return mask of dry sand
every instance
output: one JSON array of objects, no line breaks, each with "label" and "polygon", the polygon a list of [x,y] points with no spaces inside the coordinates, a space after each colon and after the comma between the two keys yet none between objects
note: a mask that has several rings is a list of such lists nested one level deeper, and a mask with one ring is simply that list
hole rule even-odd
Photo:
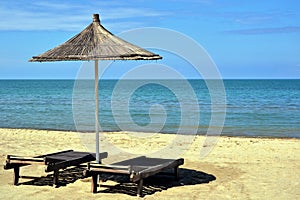
[{"label": "dry sand", "polygon": [[[199,153],[203,146],[204,136],[197,136],[187,152],[180,156],[185,159],[185,164],[181,167],[180,180],[176,182],[171,178],[159,176],[145,180],[144,195],[143,199],[300,199],[300,139],[239,138],[235,137],[220,137],[217,144],[208,156],[200,158]],[[44,154],[69,149],[80,151],[87,151],[78,133],[72,132],[14,129],[0,129],[0,199],[136,199],[140,197],[132,196],[136,191],[135,185],[124,182],[120,184],[113,180],[125,180],[121,177],[115,177],[103,183],[104,187],[98,188],[102,193],[92,194],[90,190],[91,178],[82,178],[82,169],[74,169],[70,168],[61,173],[60,181],[67,185],[57,188],[50,186],[52,173],[44,174],[44,166],[28,166],[21,168],[21,175],[40,177],[34,180],[28,179],[20,179],[20,186],[12,186],[13,170],[2,170],[7,154],[28,156]],[[147,144],[130,138],[126,132],[119,133],[105,133],[110,141],[121,148],[143,153],[155,149],[159,149],[169,142],[175,135],[159,134],[147,137]],[[173,148],[181,148],[186,144],[178,140]]]}]

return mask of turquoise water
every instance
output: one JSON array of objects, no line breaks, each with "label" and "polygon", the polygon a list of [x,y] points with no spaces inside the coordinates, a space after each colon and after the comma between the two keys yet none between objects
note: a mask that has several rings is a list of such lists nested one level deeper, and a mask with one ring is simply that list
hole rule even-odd
[{"label": "turquoise water", "polygon": [[[300,138],[300,80],[224,80],[226,96],[226,116],[222,134],[233,136],[255,136],[278,137],[293,137]],[[76,130],[73,115],[73,110],[79,109],[73,103],[73,94],[74,80],[0,80],[0,127],[11,128],[25,128],[42,129],[65,130]],[[140,127],[147,126],[150,122],[154,125],[161,126],[161,122],[165,116],[165,122],[161,127],[160,132],[169,133],[176,133],[180,125],[182,111],[177,96],[173,91],[162,85],[156,84],[147,84],[136,89],[131,95],[128,104],[131,119]],[[200,111],[200,119],[197,126],[185,124],[183,128],[187,133],[191,130],[196,130],[200,134],[206,134],[207,129],[211,118],[211,103],[210,94],[204,81],[200,80],[190,80],[189,82],[194,90],[197,98]],[[113,90],[117,82],[116,80],[100,80],[99,106],[100,126],[105,131],[117,131],[121,128],[116,122],[111,110]],[[93,99],[87,99],[82,95],[83,102],[82,113],[83,120],[75,123],[80,123],[80,130],[87,131],[92,131],[94,127]],[[149,115],[149,109],[154,105],[159,105],[164,108],[164,112],[153,112],[152,121]],[[184,95],[184,105],[189,103],[189,95],[185,95],[184,89],[181,95]],[[172,84],[178,88],[182,85],[180,81],[173,80]],[[124,85],[124,89],[129,88],[132,81],[128,81],[128,86]],[[92,94],[93,88],[83,91]],[[118,116],[118,109],[124,109],[121,105],[114,114]],[[195,109],[191,108],[188,112],[195,113]]]}]

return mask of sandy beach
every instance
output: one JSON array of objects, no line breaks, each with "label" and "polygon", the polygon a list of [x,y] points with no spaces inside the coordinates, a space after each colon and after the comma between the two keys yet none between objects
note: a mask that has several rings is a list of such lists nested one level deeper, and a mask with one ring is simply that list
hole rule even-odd
[{"label": "sandy beach", "polygon": [[[300,139],[260,138],[220,137],[217,144],[206,157],[200,158],[199,153],[203,146],[204,136],[197,136],[187,151],[181,157],[185,158],[185,163],[181,168],[179,181],[175,181],[171,178],[158,176],[152,177],[145,181],[143,192],[145,195],[142,199],[300,199]],[[91,178],[83,178],[81,169],[68,169],[61,173],[60,180],[66,185],[56,188],[49,185],[51,181],[51,174],[44,173],[44,166],[28,166],[21,168],[21,175],[38,177],[35,179],[20,179],[20,185],[13,187],[13,170],[4,170],[3,167],[7,154],[30,156],[45,154],[62,150],[71,149],[79,151],[87,151],[78,133],[57,131],[14,129],[0,129],[0,195],[1,199],[135,199],[140,198],[132,195],[135,191],[135,185],[126,182],[120,183],[115,182],[113,178],[107,181],[98,189],[102,193],[92,194],[90,190]],[[136,140],[130,140],[127,132],[117,132],[115,133],[105,133],[114,144],[118,146],[140,152],[146,152],[161,147],[169,141],[175,135],[167,134],[158,134],[147,139],[148,144],[142,144]],[[178,141],[173,148],[179,148],[186,144]]]}]

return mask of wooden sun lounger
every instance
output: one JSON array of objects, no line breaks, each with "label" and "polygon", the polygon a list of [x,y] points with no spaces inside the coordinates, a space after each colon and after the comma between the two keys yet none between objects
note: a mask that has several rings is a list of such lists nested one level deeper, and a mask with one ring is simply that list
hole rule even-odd
[{"label": "wooden sun lounger", "polygon": [[138,183],[137,190],[137,195],[140,196],[142,195],[143,179],[161,172],[167,169],[174,169],[174,175],[177,181],[179,170],[179,166],[184,164],[184,158],[176,159],[168,159],[150,158],[143,156],[123,161],[110,165],[106,165],[94,163],[88,163],[87,169],[83,172],[85,176],[92,176],[92,184],[91,188],[93,193],[97,193],[97,179],[98,175],[103,173],[110,174],[118,174],[129,175],[130,181]]},{"label": "wooden sun lounger", "polygon": [[[25,157],[10,155],[7,156],[6,164],[4,166],[5,171],[9,169],[14,169],[14,185],[17,185],[19,181],[19,178],[23,178],[19,175],[20,173],[20,167],[37,164],[40,165],[46,165],[45,172],[54,172],[53,185],[58,185],[58,178],[60,169],[64,169],[71,166],[77,166],[83,163],[90,162],[95,160],[95,154],[87,152],[81,152],[70,150],[65,150],[67,151],[62,151],[54,153],[43,155],[32,157]],[[108,153],[101,153],[100,156],[102,158],[106,158]]]}]

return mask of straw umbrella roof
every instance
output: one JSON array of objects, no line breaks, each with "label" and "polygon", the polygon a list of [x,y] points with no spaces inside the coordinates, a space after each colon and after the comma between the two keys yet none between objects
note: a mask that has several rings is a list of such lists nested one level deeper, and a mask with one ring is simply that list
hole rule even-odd
[{"label": "straw umbrella roof", "polygon": [[34,56],[28,61],[33,62],[60,61],[64,61],[81,60],[85,61],[90,60],[153,60],[162,59],[162,57],[158,55],[137,46],[125,41],[111,33],[100,24],[99,14],[93,14],[93,22],[88,26],[81,32],[70,39],[64,43],[37,56]]}]

